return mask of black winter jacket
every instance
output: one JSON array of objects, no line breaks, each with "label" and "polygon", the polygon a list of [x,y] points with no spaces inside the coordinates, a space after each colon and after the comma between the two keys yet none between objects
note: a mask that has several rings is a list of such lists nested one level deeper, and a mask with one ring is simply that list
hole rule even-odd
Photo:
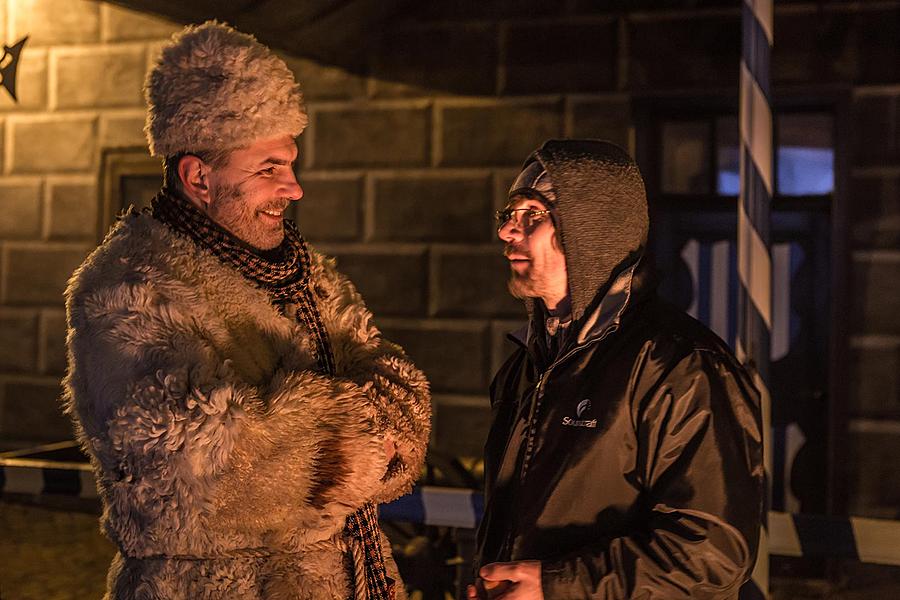
[{"label": "black winter jacket", "polygon": [[647,268],[639,265],[621,272],[580,330],[551,364],[543,364],[541,336],[529,331],[520,348],[500,369],[491,388],[493,424],[485,450],[486,506],[478,537],[478,566],[499,561],[541,559],[544,598],[733,598],[753,567],[763,509],[763,471],[759,397],[750,379],[723,342],[703,325],[657,298]]},{"label": "black winter jacket", "polygon": [[541,559],[545,599],[592,598],[734,598],[754,565],[763,508],[763,469],[759,399],[752,382],[725,344],[703,325],[657,298],[645,260],[621,272],[579,325],[552,364],[544,363],[541,336],[529,331],[521,346],[499,371],[490,390],[494,422],[485,448],[486,506],[478,537],[477,567],[494,561]]}]

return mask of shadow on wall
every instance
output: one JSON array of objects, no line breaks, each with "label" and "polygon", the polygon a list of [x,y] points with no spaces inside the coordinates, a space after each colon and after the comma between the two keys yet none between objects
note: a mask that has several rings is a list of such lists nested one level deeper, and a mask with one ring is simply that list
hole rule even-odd
[{"label": "shadow on wall", "polygon": [[[530,0],[459,0],[444,2],[414,2],[410,0],[311,0],[301,3],[224,3],[206,0],[182,4],[169,0],[126,0],[117,4],[184,23],[195,23],[214,18],[254,34],[263,43],[291,55],[339,68],[358,76],[371,76],[380,83],[378,97],[400,97],[424,92],[475,95],[613,91],[616,87],[618,32],[617,16],[626,10],[692,7],[695,0],[671,0],[663,3],[646,0],[553,3]],[[737,65],[739,11],[731,18],[735,43],[729,49]],[[733,6],[733,0],[713,0],[706,5]]]},{"label": "shadow on wall", "polygon": [[842,475],[847,484],[850,501],[848,513],[900,520],[900,475],[894,458],[900,450],[900,437],[896,433],[896,425],[890,420],[900,413],[900,344],[895,336],[900,335],[896,317],[900,309],[900,300],[895,283],[900,272],[900,263],[889,254],[876,250],[853,252],[851,316],[849,372],[852,404],[849,409],[847,460],[841,461]]},{"label": "shadow on wall", "polygon": [[[214,17],[256,35],[262,42],[290,55],[314,61],[313,71],[325,66],[338,67],[355,76],[370,77],[378,84],[368,92],[380,99],[439,93],[481,96],[631,91],[653,93],[666,89],[738,87],[741,5],[733,0],[573,0],[565,3],[530,0],[450,0],[443,2],[414,2],[410,0],[310,0],[300,3],[270,2],[220,2],[209,0],[182,3],[171,0],[121,0],[117,4],[184,23],[197,23]],[[857,4],[844,0],[835,11],[776,11],[777,42],[772,60],[772,79],[775,84],[848,82],[876,84],[895,81],[900,75],[900,46],[894,43],[900,27],[887,8],[885,13],[839,9]]]}]

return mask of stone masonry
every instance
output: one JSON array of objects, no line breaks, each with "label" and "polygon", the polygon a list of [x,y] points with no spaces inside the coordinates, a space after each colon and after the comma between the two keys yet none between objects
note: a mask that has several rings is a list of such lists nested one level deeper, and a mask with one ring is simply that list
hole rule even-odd
[{"label": "stone masonry", "polygon": [[[478,455],[489,419],[486,392],[492,374],[512,348],[504,335],[524,320],[523,306],[505,293],[506,268],[490,221],[521,161],[545,139],[559,136],[606,137],[636,153],[640,131],[632,107],[644,99],[736,97],[741,15],[734,2],[695,2],[692,9],[665,10],[666,2],[599,3],[570,0],[562,3],[498,2],[423,3],[409,19],[388,29],[363,72],[286,56],[305,93],[312,123],[300,139],[300,180],[306,196],[292,209],[303,233],[355,281],[386,335],[402,344],[430,377],[435,395],[434,450],[451,454]],[[0,443],[8,447],[71,436],[57,405],[58,381],[64,369],[62,292],[67,277],[101,237],[101,155],[114,147],[143,152],[141,81],[157,47],[178,25],[107,4],[85,0],[0,0],[0,23],[8,44],[30,34],[20,69],[18,105],[0,89]],[[840,349],[847,362],[834,376],[844,383],[847,422],[838,455],[846,466],[847,505],[854,513],[890,517],[900,504],[900,471],[882,468],[900,449],[900,297],[895,286],[900,271],[900,2],[776,2],[776,47],[772,68],[775,91],[837,94],[838,168],[834,232],[846,252],[834,258],[849,281],[847,297],[836,298]]]},{"label": "stone masonry", "polygon": [[75,0],[11,0],[0,2],[0,16],[5,43],[11,44],[26,35],[30,36],[20,59],[17,83],[19,102],[15,104],[5,91],[0,92],[0,122],[2,126],[0,193],[0,412],[0,445],[4,448],[72,438],[71,426],[59,409],[59,380],[65,369],[65,323],[62,294],[68,277],[99,240],[98,170],[103,149],[119,146],[142,146],[142,82],[153,48],[178,26],[106,4]]}]

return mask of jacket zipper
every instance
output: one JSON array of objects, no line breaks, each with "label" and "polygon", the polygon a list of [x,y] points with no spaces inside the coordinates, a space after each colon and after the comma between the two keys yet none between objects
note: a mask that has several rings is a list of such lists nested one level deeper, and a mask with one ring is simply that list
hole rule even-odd
[{"label": "jacket zipper", "polygon": [[573,348],[557,359],[540,375],[531,404],[526,431],[526,450],[519,476],[519,484],[523,483],[532,455],[536,430],[536,422],[535,418],[544,394],[544,388],[551,372],[555,367],[575,354],[588,347],[601,342],[609,335],[618,329],[618,325],[614,324],[605,331],[598,337]]},{"label": "jacket zipper", "polygon": [[[532,455],[536,430],[535,418],[544,394],[545,385],[553,368],[578,352],[594,344],[602,342],[609,335],[619,329],[618,320],[625,308],[631,296],[630,282],[626,299],[616,315],[616,321],[597,337],[576,346],[557,359],[553,361],[539,377],[529,411],[528,422],[526,428],[526,449],[521,468],[518,482],[520,486],[524,481]],[[506,560],[512,560],[513,545],[519,526],[520,519],[518,510],[514,510],[511,516],[511,525],[507,530],[507,534],[499,554]],[[527,352],[527,345],[522,344]]]},{"label": "jacket zipper", "polygon": [[[552,363],[547,368],[539,377],[532,400],[526,430],[526,450],[519,476],[519,485],[523,483],[532,454],[536,427],[535,417],[540,406],[540,402],[543,397],[545,385],[553,368],[578,352],[590,346],[601,342],[610,334],[618,329],[618,325],[614,324],[598,337],[573,348]],[[519,527],[519,518],[518,511],[514,511],[512,515],[513,526],[508,529],[505,541],[501,548],[501,555],[506,560],[512,560],[513,543]]]}]

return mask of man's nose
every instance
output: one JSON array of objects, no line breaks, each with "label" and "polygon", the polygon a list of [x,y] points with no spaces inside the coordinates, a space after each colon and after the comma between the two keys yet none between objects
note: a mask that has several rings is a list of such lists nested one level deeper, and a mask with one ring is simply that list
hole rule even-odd
[{"label": "man's nose", "polygon": [[298,181],[294,172],[291,169],[282,180],[280,189],[282,197],[292,200],[300,200],[303,195],[303,190]]},{"label": "man's nose", "polygon": [[523,231],[518,226],[513,218],[511,218],[501,225],[497,232],[498,238],[507,243],[522,240],[524,236]]}]

